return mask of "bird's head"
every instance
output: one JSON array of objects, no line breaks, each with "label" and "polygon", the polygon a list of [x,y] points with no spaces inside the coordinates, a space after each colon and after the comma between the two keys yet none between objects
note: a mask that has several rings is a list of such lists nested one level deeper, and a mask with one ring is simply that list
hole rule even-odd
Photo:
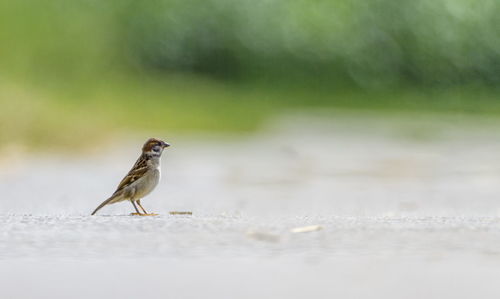
[{"label": "bird's head", "polygon": [[170,146],[171,145],[161,140],[153,138],[151,138],[147,140],[142,149],[143,154],[145,154],[153,156],[161,156],[162,153],[165,148]]}]

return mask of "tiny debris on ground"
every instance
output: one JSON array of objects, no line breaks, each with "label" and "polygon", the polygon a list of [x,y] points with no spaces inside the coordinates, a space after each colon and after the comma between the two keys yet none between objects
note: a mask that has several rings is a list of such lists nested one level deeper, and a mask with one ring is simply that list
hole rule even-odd
[{"label": "tiny debris on ground", "polygon": [[192,215],[192,212],[188,211],[172,211],[168,213],[171,215]]},{"label": "tiny debris on ground", "polygon": [[318,231],[323,229],[323,227],[319,225],[310,225],[312,226],[307,226],[294,228],[289,231],[292,233],[302,233],[309,232]]},{"label": "tiny debris on ground", "polygon": [[279,235],[263,232],[262,232],[250,230],[246,232],[247,236],[253,239],[261,241],[274,242],[278,242],[280,241],[280,237]]}]

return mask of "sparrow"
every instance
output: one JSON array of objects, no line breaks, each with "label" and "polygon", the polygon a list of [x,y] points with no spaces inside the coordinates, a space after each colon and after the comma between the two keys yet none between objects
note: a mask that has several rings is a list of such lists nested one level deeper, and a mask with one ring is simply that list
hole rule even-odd
[{"label": "sparrow", "polygon": [[[162,153],[165,148],[171,145],[155,138],[151,138],[146,141],[142,148],[142,153],[132,168],[119,184],[115,192],[107,199],[103,202],[93,211],[91,215],[95,215],[97,211],[107,205],[127,200],[131,202],[136,212],[131,215],[150,216],[155,216],[158,214],[148,214],[139,201],[152,192],[159,182],[161,174],[160,167],[160,161]],[[140,207],[143,213],[141,213],[137,207],[137,205]]]}]

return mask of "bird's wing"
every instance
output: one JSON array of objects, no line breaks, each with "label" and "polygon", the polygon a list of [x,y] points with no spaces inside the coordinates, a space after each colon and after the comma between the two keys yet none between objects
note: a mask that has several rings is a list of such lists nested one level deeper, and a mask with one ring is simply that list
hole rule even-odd
[{"label": "bird's wing", "polygon": [[91,215],[95,215],[96,212],[106,205],[114,203],[121,200],[123,194],[121,192],[124,188],[128,186],[143,176],[148,170],[147,161],[146,157],[141,155],[127,175],[124,177],[111,197],[107,199],[103,202],[95,209]]},{"label": "bird's wing", "polygon": [[134,165],[132,169],[129,172],[122,180],[119,184],[116,190],[113,194],[116,194],[135,181],[142,177],[148,171],[148,167],[145,159],[141,156]]}]

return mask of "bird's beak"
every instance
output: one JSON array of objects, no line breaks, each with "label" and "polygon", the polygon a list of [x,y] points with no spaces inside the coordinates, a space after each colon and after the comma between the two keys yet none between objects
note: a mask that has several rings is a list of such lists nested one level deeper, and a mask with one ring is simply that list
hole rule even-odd
[{"label": "bird's beak", "polygon": [[163,142],[162,147],[163,145],[163,148],[169,147],[171,145],[169,143]]}]

